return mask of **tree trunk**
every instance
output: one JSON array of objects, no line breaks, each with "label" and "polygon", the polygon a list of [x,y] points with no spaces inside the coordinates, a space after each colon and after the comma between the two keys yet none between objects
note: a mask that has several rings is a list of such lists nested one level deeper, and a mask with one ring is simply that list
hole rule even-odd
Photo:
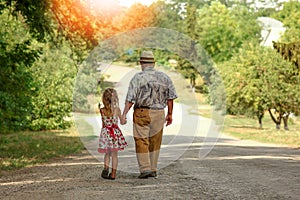
[{"label": "tree trunk", "polygon": [[265,114],[259,114],[257,115],[259,123],[259,128],[262,129],[263,127],[262,123],[262,119],[264,115]]},{"label": "tree trunk", "polygon": [[288,125],[288,123],[289,113],[287,113],[283,115],[284,128],[285,130],[289,130]]},{"label": "tree trunk", "polygon": [[195,76],[193,73],[190,77],[190,83],[192,90],[193,94],[195,91],[195,84],[196,86]]},{"label": "tree trunk", "polygon": [[276,125],[276,129],[279,130],[280,130],[280,129],[281,120],[282,116],[280,112],[278,117],[274,116],[270,108],[269,110],[268,110],[271,117],[271,118]]}]

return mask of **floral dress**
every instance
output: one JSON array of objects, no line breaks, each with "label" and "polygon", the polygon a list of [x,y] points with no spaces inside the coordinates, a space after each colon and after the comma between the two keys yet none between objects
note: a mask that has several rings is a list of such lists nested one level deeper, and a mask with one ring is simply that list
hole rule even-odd
[{"label": "floral dress", "polygon": [[98,152],[101,153],[107,153],[107,152],[123,150],[127,145],[127,143],[119,127],[118,126],[118,117],[116,116],[108,117],[102,114],[101,112],[102,118],[102,123],[103,123],[100,135]]}]

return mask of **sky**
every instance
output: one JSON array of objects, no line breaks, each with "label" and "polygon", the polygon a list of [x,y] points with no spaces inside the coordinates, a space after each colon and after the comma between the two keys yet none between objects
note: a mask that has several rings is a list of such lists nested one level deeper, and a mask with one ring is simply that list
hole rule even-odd
[{"label": "sky", "polygon": [[157,0],[119,0],[120,3],[119,4],[123,6],[129,7],[133,4],[136,3],[140,3],[148,6],[152,4],[152,3],[156,1]]}]

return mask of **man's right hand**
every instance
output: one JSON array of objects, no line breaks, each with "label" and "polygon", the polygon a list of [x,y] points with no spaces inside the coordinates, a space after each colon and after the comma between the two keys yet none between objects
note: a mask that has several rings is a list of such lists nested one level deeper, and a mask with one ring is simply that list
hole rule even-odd
[{"label": "man's right hand", "polygon": [[166,126],[171,125],[173,120],[172,118],[172,114],[167,114],[166,119]]}]

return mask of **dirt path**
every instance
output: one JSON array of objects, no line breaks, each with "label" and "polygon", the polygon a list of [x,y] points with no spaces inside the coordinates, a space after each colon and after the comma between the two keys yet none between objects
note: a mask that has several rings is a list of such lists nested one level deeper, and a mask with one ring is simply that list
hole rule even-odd
[{"label": "dirt path", "polygon": [[225,137],[221,139],[208,156],[204,159],[198,159],[201,138],[196,138],[193,145],[184,153],[182,157],[159,171],[158,179],[150,178],[145,180],[137,179],[138,173],[130,173],[119,171],[117,179],[113,181],[101,179],[100,174],[103,165],[86,151],[81,154],[60,159],[43,165],[35,166],[8,173],[0,178],[0,199],[4,200],[11,199],[28,199],[32,200],[45,199],[124,199],[154,199],[158,200],[171,199],[251,199],[300,199],[300,150],[284,147],[279,147],[248,141],[237,140]]}]

